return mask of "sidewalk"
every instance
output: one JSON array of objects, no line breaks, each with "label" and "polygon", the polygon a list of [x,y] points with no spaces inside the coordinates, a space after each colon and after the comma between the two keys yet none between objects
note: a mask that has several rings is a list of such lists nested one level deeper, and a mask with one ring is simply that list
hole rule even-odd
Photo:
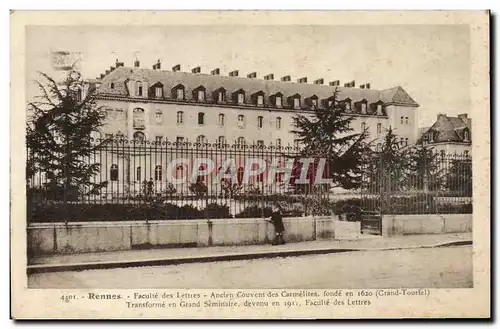
[{"label": "sidewalk", "polygon": [[467,233],[449,234],[413,235],[384,238],[380,236],[368,236],[355,240],[325,240],[286,244],[278,246],[268,245],[227,246],[192,248],[154,249],[140,250],[134,250],[66,255],[43,256],[34,258],[28,268],[28,273],[33,273],[63,271],[71,271],[125,267],[171,265],[186,263],[236,260],[295,256],[355,251],[384,250],[438,247],[442,246],[472,244],[472,233]]}]

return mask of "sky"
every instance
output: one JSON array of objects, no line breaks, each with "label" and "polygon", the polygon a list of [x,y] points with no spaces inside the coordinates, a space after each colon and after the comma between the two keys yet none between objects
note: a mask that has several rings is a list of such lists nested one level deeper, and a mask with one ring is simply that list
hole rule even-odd
[{"label": "sky", "polygon": [[356,80],[356,86],[370,82],[372,89],[385,89],[400,85],[421,106],[417,109],[420,127],[431,126],[439,112],[454,116],[465,112],[473,118],[473,113],[470,109],[470,42],[469,27],[464,25],[302,25],[258,26],[254,25],[182,26],[156,26],[29,26],[26,32],[26,56],[27,100],[37,93],[33,81],[39,78],[37,71],[55,75],[51,68],[51,51],[67,51],[81,54],[81,70],[84,78],[96,78],[119,59],[131,68],[136,58],[140,60],[142,68],[150,68],[160,59],[164,70],[180,63],[184,72],[201,65],[202,74],[219,67],[223,76],[234,70],[239,70],[241,77],[254,71],[260,77],[273,72],[276,79],[289,74],[293,80],[307,76],[310,83],[318,78],[324,78],[326,82],[339,79],[342,83]]}]

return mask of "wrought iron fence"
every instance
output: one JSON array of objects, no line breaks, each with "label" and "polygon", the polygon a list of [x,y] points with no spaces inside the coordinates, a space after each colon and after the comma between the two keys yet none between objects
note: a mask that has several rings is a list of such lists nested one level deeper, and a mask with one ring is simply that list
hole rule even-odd
[{"label": "wrought iron fence", "polygon": [[[140,220],[175,219],[236,218],[269,216],[272,204],[278,202],[283,208],[286,216],[355,214],[361,211],[375,211],[381,213],[419,213],[472,212],[472,170],[470,157],[458,155],[442,155],[422,158],[411,156],[404,165],[391,163],[375,156],[364,165],[362,189],[341,193],[327,184],[315,184],[315,177],[329,178],[328,158],[323,169],[316,161],[309,165],[306,179],[299,183],[298,179],[303,169],[300,163],[299,151],[296,147],[232,144],[149,142],[96,140],[100,147],[87,154],[84,158],[72,159],[69,165],[59,163],[63,157],[51,157],[52,166],[35,165],[40,154],[28,149],[27,189],[28,193],[28,220],[40,222],[69,221]],[[95,170],[87,181],[71,173],[84,170]],[[292,170],[288,173],[279,169],[286,166]]]},{"label": "wrought iron fence", "polygon": [[363,187],[361,191],[361,197],[359,208],[365,211],[376,211],[382,214],[428,214],[451,213],[472,213],[472,158],[467,154],[447,154],[430,150],[426,153],[418,152],[408,153],[404,160],[395,162],[390,159],[376,158],[368,162],[363,171]]}]

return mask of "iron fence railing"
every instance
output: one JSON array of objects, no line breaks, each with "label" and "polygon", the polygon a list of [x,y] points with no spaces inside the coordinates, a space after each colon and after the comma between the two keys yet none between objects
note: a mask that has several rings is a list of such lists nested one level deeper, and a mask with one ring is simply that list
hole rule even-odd
[{"label": "iron fence railing", "polygon": [[[28,150],[27,190],[28,192],[28,221],[77,221],[236,218],[269,216],[271,204],[279,202],[287,216],[324,215],[370,211],[382,213],[463,213],[472,211],[472,166],[470,157],[461,155],[440,155],[427,158],[409,157],[403,165],[391,163],[375,156],[365,164],[362,173],[362,188],[349,192],[349,198],[327,184],[315,184],[315,177],[329,178],[328,158],[324,167],[315,162],[310,165],[305,180],[299,183],[298,179],[302,170],[299,159],[299,149],[292,147],[232,144],[150,142],[122,141],[97,141],[100,147],[66,165],[56,163],[65,157],[52,157],[48,166],[46,161],[33,161],[41,155],[33,150]],[[82,168],[89,170],[92,165],[97,168],[87,181],[77,175]],[[279,170],[286,166],[289,172]]]}]

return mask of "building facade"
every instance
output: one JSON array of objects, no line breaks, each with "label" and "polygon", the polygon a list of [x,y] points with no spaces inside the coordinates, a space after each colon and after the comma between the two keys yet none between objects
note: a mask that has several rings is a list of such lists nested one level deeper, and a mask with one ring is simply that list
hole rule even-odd
[{"label": "building facade", "polygon": [[[414,144],[418,138],[417,117],[418,105],[400,86],[384,90],[371,89],[369,83],[355,89],[353,81],[341,87],[338,80],[325,84],[323,78],[307,84],[307,77],[292,83],[289,75],[275,81],[273,73],[259,79],[254,72],[242,78],[236,70],[225,76],[219,75],[219,69],[214,69],[208,74],[202,74],[199,67],[189,72],[182,72],[179,64],[170,70],[162,70],[160,61],[150,69],[141,68],[138,60],[133,67],[126,67],[119,61],[92,83],[97,91],[98,103],[106,113],[106,120],[99,137],[141,141],[157,142],[148,145],[173,145],[177,142],[278,146],[300,146],[292,132],[297,114],[310,115],[314,108],[332,106],[334,90],[338,92],[336,100],[344,110],[345,115],[355,117],[350,126],[358,133],[368,128],[370,142],[377,147],[381,147],[381,140],[390,126],[404,145]],[[126,154],[125,148],[108,155],[106,161],[100,161],[104,166],[100,179],[110,181],[109,190],[135,194],[139,192],[144,180],[155,180],[155,192],[161,191],[170,177],[181,176],[200,164],[180,164],[173,168],[168,167],[170,162],[181,155],[168,149],[150,149],[138,155]],[[245,156],[227,153],[215,161],[214,168],[219,168],[225,157],[233,157],[239,173],[244,165]],[[249,181],[261,184],[261,190],[276,188],[276,184],[267,184],[256,176]],[[189,174],[184,185],[176,189],[187,193]],[[265,158],[266,163],[273,161],[269,153]],[[194,159],[195,153],[188,156]]]},{"label": "building facade", "polygon": [[421,135],[416,144],[430,146],[437,152],[444,154],[455,154],[467,156],[471,155],[472,147],[471,124],[471,120],[467,114],[461,114],[456,117],[447,116],[446,114],[438,114],[436,121],[431,127],[421,128]]},{"label": "building facade", "polygon": [[351,125],[356,132],[368,127],[370,139],[378,139],[391,126],[396,134],[407,144],[414,144],[418,136],[416,102],[400,87],[383,90],[370,89],[368,84],[360,88],[339,86],[339,80],[323,85],[323,78],[308,84],[306,77],[291,83],[289,75],[276,82],[272,73],[259,80],[254,72],[244,78],[238,76],[238,71],[231,72],[229,76],[221,76],[217,68],[209,74],[202,74],[198,67],[189,72],[180,72],[180,65],[168,70],[161,70],[161,63],[154,64],[153,69],[142,69],[137,60],[133,68],[125,67],[119,62],[96,81],[99,102],[106,110],[107,118],[101,137],[122,136],[127,139],[143,139],[151,141],[189,142],[206,141],[213,143],[223,140],[230,144],[237,143],[275,145],[294,145],[295,137],[292,133],[294,118],[299,113],[307,116],[314,107],[329,106],[335,87],[338,91],[337,101],[345,107],[345,114],[356,118]]}]

